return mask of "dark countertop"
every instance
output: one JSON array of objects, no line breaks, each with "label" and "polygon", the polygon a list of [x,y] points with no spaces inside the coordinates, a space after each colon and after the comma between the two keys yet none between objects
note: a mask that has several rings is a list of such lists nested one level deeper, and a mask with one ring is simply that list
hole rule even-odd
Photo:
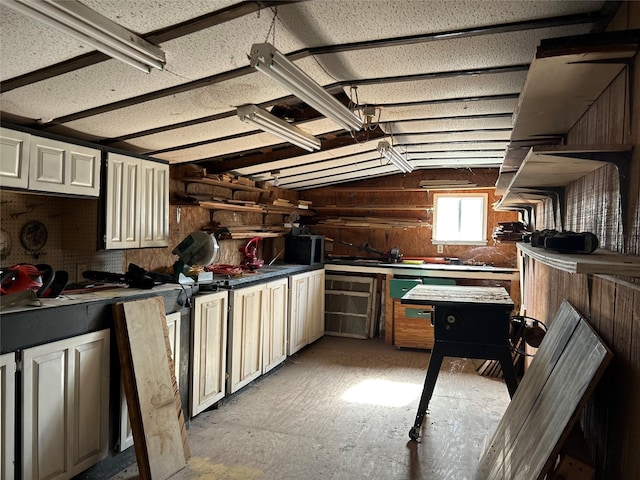
[{"label": "dark countertop", "polygon": [[[112,305],[116,303],[162,295],[165,307],[165,313],[177,312],[188,313],[186,298],[201,293],[209,293],[212,288],[207,285],[194,285],[162,284],[150,289],[139,289],[123,287],[93,291],[88,293],[67,294],[51,299],[40,299],[41,306],[27,306],[13,307],[0,312],[0,353],[6,353],[111,327],[112,323]],[[219,278],[214,275],[214,289],[232,289],[246,287],[287,276],[323,268],[323,264],[304,265],[282,264],[277,263],[271,266],[265,266],[250,274],[232,278]]]},{"label": "dark countertop", "polygon": [[319,263],[309,265],[295,264],[275,263],[270,266],[266,265],[249,273],[244,274],[240,277],[223,278],[219,275],[214,275],[213,284],[221,288],[231,289],[247,287],[255,284],[278,279],[283,277],[315,270],[323,268],[325,264]]}]

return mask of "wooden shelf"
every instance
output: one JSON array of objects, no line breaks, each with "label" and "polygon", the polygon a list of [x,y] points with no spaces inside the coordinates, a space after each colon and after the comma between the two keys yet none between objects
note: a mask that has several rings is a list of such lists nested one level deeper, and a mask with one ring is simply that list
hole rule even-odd
[{"label": "wooden shelf", "polygon": [[552,252],[540,247],[533,247],[529,244],[519,242],[517,245],[518,250],[524,254],[544,264],[570,273],[611,275],[635,277],[640,277],[640,256],[626,255],[604,250],[598,250],[591,254],[567,254]]},{"label": "wooden shelf", "polygon": [[574,125],[600,95],[633,58],[638,50],[640,35],[637,30],[601,33],[543,40],[529,69],[514,115],[514,126],[511,136],[511,142],[527,140],[539,140],[544,137],[555,138],[565,135]]},{"label": "wooden shelf", "polygon": [[564,187],[569,184],[591,173],[609,163],[616,165],[620,178],[620,189],[623,196],[627,194],[629,186],[629,173],[632,145],[578,146],[552,146],[538,145],[530,148],[519,169],[511,178],[502,198],[494,206],[494,210],[522,210],[548,198],[552,198],[559,208],[563,207]]},{"label": "wooden shelf", "polygon": [[198,183],[207,185],[220,187],[227,188],[233,190],[239,190],[251,192],[264,193],[268,191],[267,189],[240,184],[233,183],[204,177],[180,177],[175,179],[187,183]]},{"label": "wooden shelf", "polygon": [[425,211],[433,208],[433,205],[416,206],[394,205],[396,206],[384,205],[325,205],[321,206],[315,206],[314,209],[318,211],[350,210],[355,210],[359,211],[363,210],[372,211]]}]

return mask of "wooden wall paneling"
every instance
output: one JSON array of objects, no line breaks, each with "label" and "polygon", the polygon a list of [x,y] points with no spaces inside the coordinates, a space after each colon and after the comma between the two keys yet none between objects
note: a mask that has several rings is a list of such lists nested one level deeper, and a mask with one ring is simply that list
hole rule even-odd
[{"label": "wooden wall paneling", "polygon": [[[640,462],[637,454],[640,450],[640,414],[638,411],[638,399],[640,399],[640,291],[635,290],[633,300],[633,323],[631,329],[630,377],[628,383],[630,389],[628,401],[631,405],[627,411],[636,412],[629,420],[627,430],[629,435],[625,440],[626,449],[625,462],[629,466],[628,473],[629,478],[640,478]],[[640,17],[640,8],[638,8],[638,13]]]},{"label": "wooden wall paneling", "polygon": [[[632,464],[638,462],[638,451],[629,451],[633,443],[632,438],[637,437],[639,432],[631,430],[634,415],[628,415],[636,409],[635,417],[639,416],[637,400],[632,398],[633,390],[631,386],[634,376],[634,368],[632,364],[632,339],[634,323],[634,291],[619,284],[616,289],[615,302],[615,323],[611,347],[614,352],[614,357],[611,369],[614,390],[608,392],[612,401],[611,409],[608,447],[608,464],[615,468],[615,478],[634,478],[629,476]],[[636,321],[636,329],[640,327]]]}]

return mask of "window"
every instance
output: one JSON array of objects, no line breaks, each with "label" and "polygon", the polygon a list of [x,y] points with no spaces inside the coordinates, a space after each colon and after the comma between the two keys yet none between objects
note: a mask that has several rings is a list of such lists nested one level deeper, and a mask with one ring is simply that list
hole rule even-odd
[{"label": "window", "polygon": [[483,245],[487,243],[487,207],[488,195],[484,194],[434,194],[434,214],[432,242],[436,244],[450,244]]}]

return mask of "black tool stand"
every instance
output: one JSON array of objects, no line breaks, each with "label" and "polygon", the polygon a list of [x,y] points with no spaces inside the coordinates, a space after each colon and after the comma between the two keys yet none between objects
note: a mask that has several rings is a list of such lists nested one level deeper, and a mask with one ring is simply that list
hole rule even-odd
[{"label": "black tool stand", "polygon": [[514,396],[518,382],[511,354],[509,339],[509,324],[514,304],[504,288],[428,285],[418,285],[401,298],[401,303],[428,305],[434,306],[434,330],[435,340],[430,359],[424,386],[414,425],[408,434],[413,441],[420,437],[420,430],[431,398],[444,356],[494,360],[499,360],[510,396]]}]

